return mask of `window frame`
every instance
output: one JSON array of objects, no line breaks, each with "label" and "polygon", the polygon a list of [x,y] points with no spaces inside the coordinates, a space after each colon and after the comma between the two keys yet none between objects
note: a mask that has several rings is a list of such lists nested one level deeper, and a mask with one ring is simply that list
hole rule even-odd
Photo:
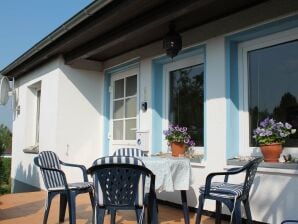
[{"label": "window frame", "polygon": [[[248,103],[249,99],[249,91],[248,68],[248,52],[251,51],[273,46],[296,40],[298,39],[298,28],[294,28],[286,31],[276,33],[262,37],[240,43],[238,46],[238,75],[239,113],[239,151],[240,155],[251,155],[251,153],[255,154],[259,147],[250,147],[249,144],[249,107]],[[284,147],[289,153],[293,149],[298,149],[298,147]]]},{"label": "window frame", "polygon": [[36,108],[35,113],[35,145],[39,145],[40,135],[40,111],[41,107],[40,109],[41,101],[41,87],[35,89],[36,101],[36,105],[35,103]]},{"label": "window frame", "polygon": [[[164,91],[163,92],[163,98],[165,103],[163,104],[162,129],[164,130],[168,129],[169,125],[169,119],[170,97],[170,72],[173,71],[193,66],[203,64],[205,63],[204,57],[203,53],[195,56],[182,59],[172,62],[164,64],[163,69],[163,73],[165,78],[163,80]],[[197,151],[204,151],[204,146],[195,146],[197,147],[192,147]],[[167,142],[164,138],[162,145],[163,150],[168,148]],[[205,84],[205,80],[204,82],[204,88],[206,88]],[[206,72],[204,66],[204,73]],[[205,91],[204,89],[204,93],[205,95]],[[204,138],[206,137],[205,135]],[[205,75],[204,78],[205,79]]]},{"label": "window frame", "polygon": [[25,111],[26,121],[25,125],[26,129],[26,146],[23,150],[24,153],[38,153],[39,149],[40,139],[41,122],[42,112],[41,113],[42,107],[42,81],[40,80],[36,82],[27,86],[26,95],[26,104]]}]

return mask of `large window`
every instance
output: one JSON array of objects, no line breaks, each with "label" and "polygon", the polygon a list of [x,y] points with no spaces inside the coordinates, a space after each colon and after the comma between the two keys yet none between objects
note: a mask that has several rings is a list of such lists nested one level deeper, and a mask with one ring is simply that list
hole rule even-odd
[{"label": "large window", "polygon": [[[249,120],[250,146],[256,146],[256,144],[252,137],[252,132],[256,127],[261,119],[262,120],[266,117],[272,117],[279,121],[288,122],[298,129],[298,40],[295,40],[287,42],[281,43],[254,50],[248,51],[247,55],[248,65],[248,98]],[[298,132],[294,135],[291,135],[289,140],[286,141],[286,146],[298,147]]]},{"label": "large window", "polygon": [[169,72],[170,77],[169,90],[170,88],[169,99],[169,124],[177,124],[188,127],[192,138],[195,142],[197,146],[203,146],[204,138],[203,140],[204,121],[203,117],[204,111],[204,65],[200,64],[175,70]]}]

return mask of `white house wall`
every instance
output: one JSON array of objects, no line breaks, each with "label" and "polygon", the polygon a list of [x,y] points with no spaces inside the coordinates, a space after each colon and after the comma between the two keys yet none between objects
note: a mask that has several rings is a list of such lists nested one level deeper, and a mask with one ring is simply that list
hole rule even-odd
[{"label": "white house wall", "polygon": [[[13,147],[12,174],[13,182],[39,187],[43,187],[39,172],[33,164],[33,159],[37,154],[32,154],[24,153],[23,150],[33,145],[27,140],[32,138],[32,130],[30,133],[31,119],[34,115],[31,108],[33,105],[27,100],[30,95],[28,87],[37,82],[41,81],[40,134],[39,151],[51,150],[55,151],[61,159],[67,162],[77,162],[89,166],[95,157],[99,157],[101,148],[100,141],[100,123],[102,118],[100,114],[102,78],[101,72],[86,71],[72,68],[65,65],[62,58],[58,58],[44,66],[40,67],[16,82],[18,100],[18,104],[20,108],[20,113],[16,115],[13,124]],[[81,175],[79,170],[67,176],[70,181],[79,180]],[[19,191],[19,186],[13,186],[12,191]],[[66,173],[69,173],[66,168]]]},{"label": "white house wall", "polygon": [[19,113],[15,112],[13,124],[13,134],[12,167],[11,171],[12,181],[12,191],[19,191],[18,183],[20,182],[38,187],[41,182],[39,178],[39,172],[33,163],[34,154],[25,154],[22,150],[34,145],[33,144],[32,139],[32,119],[34,115],[32,107],[34,106],[30,99],[31,94],[29,86],[40,81],[42,82],[41,87],[43,91],[41,95],[43,99],[40,108],[40,113],[44,115],[40,117],[40,148],[49,149],[54,149],[56,145],[56,134],[57,124],[56,113],[58,93],[57,88],[59,72],[58,66],[59,62],[57,59],[44,66],[39,68],[21,79],[17,80],[15,84],[16,86],[17,104],[19,108]]},{"label": "white house wall", "polygon": [[[56,139],[56,148],[59,153],[59,157],[65,162],[82,164],[89,168],[94,159],[101,156],[100,136],[101,136],[101,99],[101,90],[103,82],[103,75],[99,72],[76,69],[73,68],[64,64],[63,60],[60,60],[59,69],[60,67],[60,72],[58,90],[57,120]],[[75,181],[79,175],[82,178],[80,170],[77,170],[77,175],[69,174],[69,181]],[[70,168],[72,173],[74,169]]]}]

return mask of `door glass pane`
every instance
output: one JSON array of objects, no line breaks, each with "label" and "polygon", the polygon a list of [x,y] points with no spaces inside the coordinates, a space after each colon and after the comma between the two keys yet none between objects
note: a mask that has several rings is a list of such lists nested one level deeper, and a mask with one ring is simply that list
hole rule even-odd
[{"label": "door glass pane", "polygon": [[133,75],[135,76],[131,76],[126,79],[126,96],[130,96],[138,94],[137,93],[137,75]]},{"label": "door glass pane", "polygon": [[134,98],[130,98],[126,99],[126,107],[125,111],[126,109],[125,116],[127,118],[132,117],[136,117],[136,97],[132,97]]},{"label": "door glass pane", "polygon": [[124,79],[119,80],[115,81],[114,92],[114,99],[123,98],[124,96]]},{"label": "door glass pane", "polygon": [[123,138],[123,121],[121,120],[119,121],[114,121],[113,124],[113,139],[116,140],[122,140]]},{"label": "door glass pane", "polygon": [[[261,121],[267,117],[273,118],[278,121],[287,122],[293,125],[293,129],[298,129],[298,90],[297,86],[298,80],[298,40],[277,45],[248,52],[248,67],[249,89],[250,140],[250,146],[255,146],[257,145],[253,138],[253,131]],[[289,136],[289,139],[286,140],[285,146],[298,146],[298,131],[294,134]]]},{"label": "door glass pane", "polygon": [[136,119],[128,119],[130,120],[126,120],[126,129],[125,127],[126,140],[135,140],[136,138]]},{"label": "door glass pane", "polygon": [[204,64],[202,64],[193,66],[176,70],[170,72],[170,97],[169,120],[170,124],[178,125],[187,127],[192,138],[195,142],[195,146],[203,146],[204,140],[203,132],[204,128]]},{"label": "door glass pane", "polygon": [[118,101],[114,101],[114,105],[113,109],[114,107],[113,115],[113,119],[117,119],[125,117],[124,116],[124,100],[116,100]]}]

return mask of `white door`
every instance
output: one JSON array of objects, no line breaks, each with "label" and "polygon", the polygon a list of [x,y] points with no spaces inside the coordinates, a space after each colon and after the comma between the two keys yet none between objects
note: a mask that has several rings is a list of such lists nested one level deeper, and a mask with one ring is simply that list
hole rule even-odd
[{"label": "white door", "polygon": [[138,70],[135,68],[119,73],[113,75],[111,79],[111,99],[110,106],[111,104],[110,113],[110,131],[109,135],[110,139],[110,155],[117,149],[123,147],[131,147],[136,146],[137,115],[138,107]]}]

